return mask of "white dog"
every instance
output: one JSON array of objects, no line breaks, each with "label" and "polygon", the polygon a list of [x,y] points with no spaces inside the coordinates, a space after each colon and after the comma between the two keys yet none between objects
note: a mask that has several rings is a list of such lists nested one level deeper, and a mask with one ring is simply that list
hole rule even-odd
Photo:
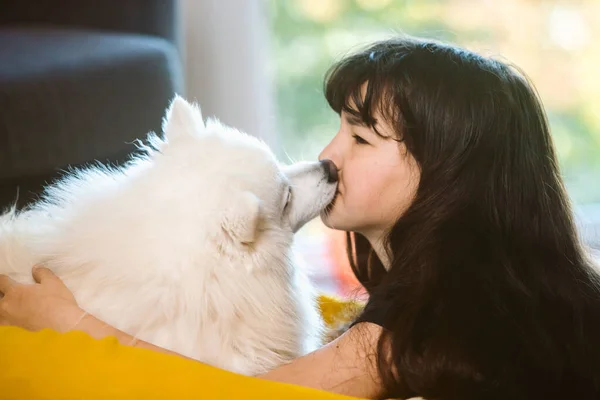
[{"label": "white dog", "polygon": [[44,200],[20,213],[12,211],[0,217],[0,272],[22,282],[31,282],[31,265],[41,263],[53,270],[73,292],[82,308],[117,328],[148,342],[225,369],[250,375],[262,373],[316,348],[320,344],[321,324],[312,289],[302,269],[297,267],[292,249],[293,233],[318,214],[332,201],[336,191],[336,173],[331,162],[301,163],[286,167],[280,166],[267,146],[257,139],[209,119],[205,124],[198,109],[177,96],[172,103],[163,122],[164,140],[151,134],[142,154],[123,168],[115,169],[100,166],[78,171],[47,189]]}]

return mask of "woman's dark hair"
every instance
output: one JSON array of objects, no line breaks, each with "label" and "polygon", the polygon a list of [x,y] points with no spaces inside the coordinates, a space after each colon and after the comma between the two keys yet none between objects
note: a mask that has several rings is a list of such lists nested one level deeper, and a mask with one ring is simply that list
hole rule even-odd
[{"label": "woman's dark hair", "polygon": [[377,350],[377,370],[388,396],[451,400],[492,399],[600,399],[600,280],[580,242],[560,173],[545,113],[536,92],[522,73],[507,64],[446,44],[405,37],[377,42],[369,47],[338,62],[327,74],[325,85],[326,98],[335,112],[345,111],[360,117],[366,125],[376,128],[375,112],[379,110],[419,165],[420,180],[414,200],[386,237],[391,264],[387,272],[364,236],[348,232],[349,256],[354,272],[369,293],[368,309],[384,310],[384,328]]}]

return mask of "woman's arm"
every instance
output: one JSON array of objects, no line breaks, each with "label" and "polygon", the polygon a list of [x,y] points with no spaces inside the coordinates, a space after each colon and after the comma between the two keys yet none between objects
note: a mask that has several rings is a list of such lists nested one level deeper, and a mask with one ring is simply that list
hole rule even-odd
[{"label": "woman's arm", "polygon": [[[107,324],[79,308],[73,296],[64,283],[49,270],[45,268],[35,268],[33,274],[36,284],[32,285],[19,284],[6,276],[0,275],[0,294],[4,296],[0,301],[0,325],[14,325],[35,331],[48,328],[61,332],[75,330],[82,331],[97,339],[110,336],[116,338],[121,344],[184,357],[179,354],[140,340]],[[373,354],[381,331],[379,326],[368,323],[363,323],[354,327],[334,341],[316,351],[260,376],[259,378],[310,387],[336,393],[365,398],[377,397],[380,393],[380,386],[377,378]]]},{"label": "woman's arm", "polygon": [[115,337],[119,343],[123,345],[147,349],[167,354],[176,355],[184,358],[191,359],[187,357],[175,352],[156,346],[152,344],[136,338],[122,331],[111,326],[88,313],[82,312],[83,314],[79,322],[75,324],[71,330],[75,330],[84,332],[96,339],[101,339],[107,337]]}]

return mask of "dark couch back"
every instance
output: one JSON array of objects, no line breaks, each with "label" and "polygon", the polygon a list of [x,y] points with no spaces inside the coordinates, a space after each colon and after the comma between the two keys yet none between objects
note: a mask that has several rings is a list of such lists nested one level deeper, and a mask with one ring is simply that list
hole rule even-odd
[{"label": "dark couch back", "polygon": [[160,36],[176,44],[178,40],[178,0],[1,0],[0,5],[0,25],[45,25],[135,33]]}]

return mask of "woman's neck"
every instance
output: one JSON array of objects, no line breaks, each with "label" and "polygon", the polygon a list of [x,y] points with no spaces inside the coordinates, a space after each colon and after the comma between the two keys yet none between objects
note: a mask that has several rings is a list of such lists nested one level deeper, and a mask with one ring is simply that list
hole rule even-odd
[{"label": "woman's neck", "polygon": [[391,262],[388,251],[386,251],[385,241],[382,235],[363,235],[368,241],[386,270],[388,270],[391,266]]}]

